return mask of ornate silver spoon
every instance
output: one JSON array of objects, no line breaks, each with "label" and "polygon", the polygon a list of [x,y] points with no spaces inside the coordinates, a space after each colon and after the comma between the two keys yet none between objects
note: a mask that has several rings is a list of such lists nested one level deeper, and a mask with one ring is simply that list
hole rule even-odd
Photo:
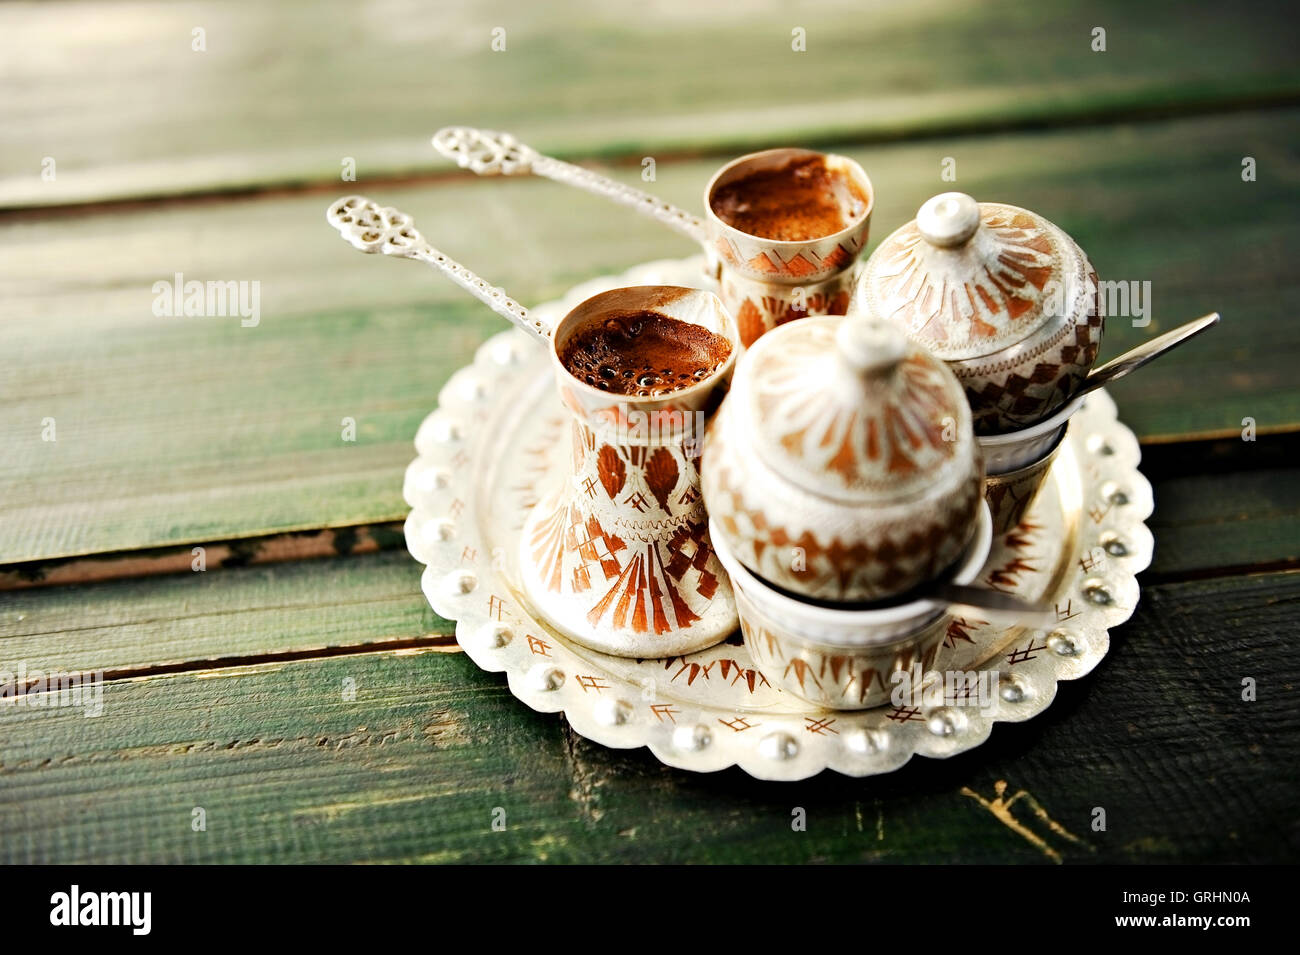
[{"label": "ornate silver spoon", "polygon": [[379,253],[420,261],[435,269],[517,326],[546,344],[550,342],[553,330],[548,324],[536,318],[524,307],[505,294],[501,288],[489,285],[486,281],[432,246],[415,228],[411,217],[392,207],[380,207],[367,197],[352,195],[337,200],[327,209],[327,220],[357,249],[370,254]]},{"label": "ornate silver spoon", "polygon": [[708,238],[707,228],[700,218],[653,195],[618,182],[579,166],[541,154],[509,134],[466,127],[445,127],[432,137],[433,146],[442,155],[481,176],[515,176],[533,174],[576,187],[622,204],[654,219],[699,243],[705,243]]}]

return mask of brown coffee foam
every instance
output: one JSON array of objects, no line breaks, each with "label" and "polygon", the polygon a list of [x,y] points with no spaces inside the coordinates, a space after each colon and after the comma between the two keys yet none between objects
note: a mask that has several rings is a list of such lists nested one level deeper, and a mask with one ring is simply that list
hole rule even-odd
[{"label": "brown coffee foam", "polygon": [[569,338],[560,351],[560,360],[568,372],[580,381],[610,393],[634,396],[662,396],[691,386],[709,378],[730,356],[731,344],[728,339],[699,325],[682,321],[652,310],[635,310],[602,315],[599,321]]},{"label": "brown coffee foam", "polygon": [[817,155],[793,160],[777,168],[756,170],[715,188],[710,200],[711,209],[723,222],[750,235],[780,241],[809,241],[839,232],[861,217],[868,205],[868,198],[859,184],[844,170],[832,168],[823,156]]}]

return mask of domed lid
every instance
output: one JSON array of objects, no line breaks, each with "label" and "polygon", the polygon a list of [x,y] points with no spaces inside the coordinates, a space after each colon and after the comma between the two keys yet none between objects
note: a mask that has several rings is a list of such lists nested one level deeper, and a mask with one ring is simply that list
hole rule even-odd
[{"label": "domed lid", "polygon": [[1054,320],[1066,319],[1078,304],[1076,288],[1083,254],[1068,235],[1047,220],[1025,209],[1000,203],[979,203],[964,193],[951,192],[934,196],[921,207],[915,219],[886,238],[864,266],[853,311],[894,321],[943,360],[954,361],[985,356],[1018,344]]},{"label": "domed lid", "polygon": [[969,407],[962,388],[947,366],[905,336],[899,327],[879,319],[822,317],[786,324],[760,338],[742,361],[732,391],[745,420],[744,429],[764,462],[788,481],[805,490],[843,502],[886,504],[923,495],[928,488],[955,480],[954,474],[968,472],[976,454]]}]

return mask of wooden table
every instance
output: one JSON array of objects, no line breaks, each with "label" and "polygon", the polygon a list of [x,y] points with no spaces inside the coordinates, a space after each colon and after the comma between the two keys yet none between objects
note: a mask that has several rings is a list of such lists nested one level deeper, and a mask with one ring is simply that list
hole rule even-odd
[{"label": "wooden table", "polygon": [[[918,3],[827,5],[795,14],[773,5],[482,4],[432,15],[402,2],[257,2],[0,6],[0,409],[0,670],[105,671],[104,712],[0,704],[0,859],[7,861],[821,861],[1192,862],[1295,860],[1300,582],[1300,268],[1300,84],[1289,5]],[[420,268],[360,259],[323,222],[328,201],[358,190],[412,212],[430,239],[529,303],[644,260],[692,254],[676,235],[546,181],[477,181],[435,159],[427,137],[451,122],[513,130],[527,142],[639,185],[644,156],[655,158],[655,192],[694,209],[710,170],[747,149],[793,143],[830,147],[859,159],[878,187],[872,247],[934,193],[952,188],[1037,209],[1076,236],[1104,278],[1152,283],[1151,323],[1109,322],[1102,359],[1212,308],[1225,315],[1220,329],[1112,389],[1124,420],[1139,434],[1156,497],[1156,556],[1132,621],[1113,632],[1109,657],[1029,724],[998,725],[988,743],[948,762],[919,759],[891,776],[764,785],[735,770],[702,777],[663,767],[645,751],[608,752],[514,701],[500,676],[477,671],[419,592],[419,567],[403,548],[401,475],[440,386],[501,320]],[[155,315],[153,284],[184,279],[260,282],[260,321]],[[796,806],[807,810],[806,832],[791,830]]]}]

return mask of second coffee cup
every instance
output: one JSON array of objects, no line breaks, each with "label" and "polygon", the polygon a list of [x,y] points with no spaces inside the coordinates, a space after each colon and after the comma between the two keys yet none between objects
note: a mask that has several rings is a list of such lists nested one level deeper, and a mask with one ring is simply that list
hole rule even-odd
[{"label": "second coffee cup", "polygon": [[873,185],[860,165],[848,157],[795,148],[779,148],[742,156],[725,165],[712,178],[705,189],[708,269],[718,279],[723,302],[736,318],[741,344],[748,348],[762,334],[786,322],[808,316],[845,314],[851,299],[857,260],[867,241],[874,200]]}]

